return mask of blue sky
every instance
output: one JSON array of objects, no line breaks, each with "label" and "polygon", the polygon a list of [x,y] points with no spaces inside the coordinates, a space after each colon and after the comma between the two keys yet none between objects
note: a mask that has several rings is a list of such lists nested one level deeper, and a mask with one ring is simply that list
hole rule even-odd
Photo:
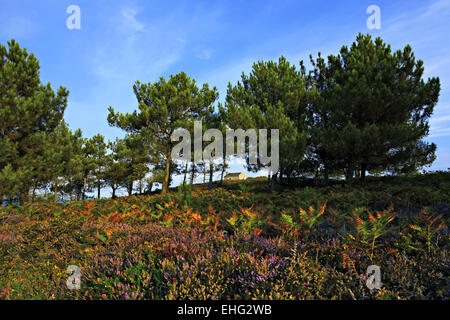
[{"label": "blue sky", "polygon": [[[235,83],[243,72],[249,72],[254,61],[274,59],[284,54],[295,65],[320,51],[324,55],[337,53],[342,45],[352,43],[359,32],[380,36],[396,50],[410,43],[417,58],[424,60],[426,77],[439,76],[442,84],[440,100],[431,120],[431,133],[428,139],[438,145],[437,159],[431,169],[447,169],[450,165],[450,97],[449,93],[450,73],[450,0],[414,1],[339,0],[335,1],[306,0],[270,1],[257,0],[239,1],[186,1],[48,0],[0,0],[0,43],[4,44],[12,37],[40,59],[42,82],[51,82],[53,88],[63,85],[71,91],[65,117],[72,129],[81,128],[86,137],[102,132],[108,139],[124,135],[121,130],[109,127],[106,121],[108,105],[122,112],[131,112],[138,106],[131,87],[135,81],[154,82],[160,77],[184,71],[200,84],[206,82],[218,88],[221,101],[225,97],[227,82]],[[81,8],[81,30],[68,30],[66,8],[73,3]],[[369,15],[365,12],[369,5],[378,5],[381,10],[381,30],[369,30],[365,24]],[[243,170],[236,163],[231,170]]]}]

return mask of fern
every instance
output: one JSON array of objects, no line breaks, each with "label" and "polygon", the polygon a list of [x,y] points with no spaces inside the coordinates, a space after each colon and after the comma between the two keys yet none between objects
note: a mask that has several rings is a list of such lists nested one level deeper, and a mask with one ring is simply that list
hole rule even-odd
[{"label": "fern", "polygon": [[[442,214],[440,215],[434,215],[427,210],[428,209],[423,209],[418,217],[414,220],[412,224],[409,224],[410,229],[414,231],[420,240],[425,240],[427,251],[429,255],[431,253],[432,243],[432,239],[437,235],[439,231],[446,227]],[[410,247],[417,250],[420,250],[420,246],[416,245],[411,245]],[[437,247],[437,241],[436,244]]]},{"label": "fern", "polygon": [[302,233],[303,240],[307,239],[310,232],[314,227],[322,222],[322,216],[325,211],[326,203],[324,203],[320,210],[317,210],[312,207],[307,211],[301,208],[299,210],[298,214],[290,215],[286,213],[282,213],[280,219],[280,223],[286,228],[290,235],[296,239],[298,233],[301,229]]},{"label": "fern", "polygon": [[372,262],[377,239],[384,235],[387,230],[387,226],[395,217],[392,204],[389,208],[381,213],[377,211],[375,214],[367,210],[368,216],[367,220],[361,217],[361,209],[355,209],[351,217],[356,233],[356,237],[348,233],[348,238],[358,246],[367,252],[370,252],[369,257],[371,262]]},{"label": "fern", "polygon": [[262,226],[266,223],[266,219],[263,219],[257,211],[253,210],[253,206],[249,208],[241,208],[240,213],[234,212],[232,217],[226,218],[227,223],[233,228],[234,232],[239,231],[243,232],[247,234],[252,233],[257,236],[261,234],[262,230]]},{"label": "fern", "polygon": [[188,207],[192,205],[192,184],[188,184],[185,183],[178,185],[177,202],[182,206]]},{"label": "fern", "polygon": [[348,272],[353,275],[358,276],[358,274],[356,270],[355,263],[348,255],[348,254],[344,252],[342,253],[343,261],[343,267],[348,269]]}]

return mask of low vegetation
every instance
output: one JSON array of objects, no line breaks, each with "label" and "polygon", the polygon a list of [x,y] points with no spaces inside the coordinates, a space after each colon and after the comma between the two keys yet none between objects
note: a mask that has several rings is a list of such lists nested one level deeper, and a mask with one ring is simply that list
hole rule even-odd
[{"label": "low vegetation", "polygon": [[[267,181],[252,179],[246,182],[225,184],[208,191],[205,184],[171,190],[165,195],[123,197],[113,200],[103,199],[56,204],[52,202],[29,203],[0,209],[0,293],[1,299],[440,299],[449,299],[449,247],[450,173],[439,172],[411,177],[397,177],[369,178],[364,184],[350,186],[337,183],[326,186],[313,185],[294,189],[281,186],[274,192],[267,192]],[[66,285],[68,265],[78,265],[81,270],[81,290],[69,290]],[[378,265],[381,269],[382,288],[370,290],[366,285],[368,265]]]}]

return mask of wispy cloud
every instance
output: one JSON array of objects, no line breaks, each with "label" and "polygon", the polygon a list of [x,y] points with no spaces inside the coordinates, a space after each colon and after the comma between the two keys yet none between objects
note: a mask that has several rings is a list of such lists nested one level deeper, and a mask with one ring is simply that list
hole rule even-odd
[{"label": "wispy cloud", "polygon": [[450,1],[446,0],[438,0],[431,4],[424,12],[421,17],[424,18],[436,15],[441,15],[446,13],[449,14],[450,12]]},{"label": "wispy cloud", "polygon": [[440,128],[438,127],[433,129],[429,137],[432,138],[437,138],[450,136],[450,128]]},{"label": "wispy cloud", "polygon": [[134,7],[125,7],[120,10],[120,11],[123,18],[122,22],[122,26],[125,28],[129,28],[133,30],[134,31],[141,32],[145,30],[145,24],[137,20],[137,17],[136,17],[140,10],[138,8]]},{"label": "wispy cloud", "polygon": [[[82,11],[82,31],[69,31],[65,28],[66,2],[44,1],[39,2],[0,0],[0,38],[2,42],[13,37],[17,38],[21,44],[37,54],[41,62],[43,77],[54,83],[70,82],[70,100],[66,117],[72,128],[80,127],[87,133],[101,132],[110,138],[120,135],[106,124],[107,107],[112,104],[119,112],[129,112],[137,107],[132,88],[134,81],[152,82],[163,76],[184,70],[200,84],[206,82],[218,88],[223,100],[228,82],[235,84],[240,78],[242,72],[249,73],[253,63],[259,60],[277,60],[281,54],[298,67],[298,60],[309,61],[308,56],[321,51],[324,56],[337,53],[342,45],[350,45],[358,32],[371,32],[365,28],[365,6],[358,0],[348,0],[344,6],[338,2],[300,1],[231,2],[203,0],[195,1],[154,2],[139,0],[124,1],[116,0],[76,0]],[[450,81],[450,44],[447,40],[450,17],[450,0],[403,0],[395,3],[386,1],[382,5],[382,29],[373,32],[381,37],[396,50],[410,43],[418,59],[424,60],[426,77],[440,76],[442,89],[440,100],[431,119],[431,134],[443,152],[450,150],[448,140],[450,124],[450,95],[448,90]]]},{"label": "wispy cloud", "polygon": [[[445,15],[446,16],[450,14],[450,1],[446,0],[439,0],[434,2],[427,6],[420,7],[414,10],[407,10],[402,14],[388,20],[382,24],[387,27],[383,27],[383,33],[394,33],[404,31],[410,31],[409,27],[416,28],[423,28],[424,23],[427,24],[434,24],[438,20],[445,19]],[[425,40],[426,38],[419,37],[421,40]]]},{"label": "wispy cloud", "polygon": [[170,22],[162,20],[156,21],[145,21],[138,18],[144,9],[130,5],[126,7],[122,7],[118,14],[117,14],[110,19],[107,30],[111,30],[108,38],[98,44],[92,60],[94,66],[93,70],[96,75],[103,79],[132,78],[136,80],[140,78],[157,78],[171,66],[181,59],[186,45],[186,41],[183,36],[178,27],[169,28]]},{"label": "wispy cloud", "polygon": [[[88,113],[105,125],[107,114],[107,107],[111,105],[120,112],[130,112],[138,107],[132,88],[133,83],[137,80],[144,82],[155,81],[181,59],[185,50],[186,42],[178,33],[164,34],[158,31],[151,22],[139,17],[143,12],[141,8],[129,5],[120,9],[103,21],[94,37],[97,41],[89,43],[90,47],[85,49],[90,53],[85,56],[85,63],[89,65],[91,74],[90,83],[81,96],[74,93],[71,96],[75,103],[68,102],[67,117],[73,117],[76,126],[85,127],[95,127],[94,121],[85,122],[84,118],[76,117],[76,113]],[[101,129],[109,139],[119,136],[118,131],[103,125]]]},{"label": "wispy cloud", "polygon": [[450,106],[448,105],[444,105],[440,107],[442,111],[438,113],[435,113],[430,120],[430,138],[434,138],[445,137],[450,136]]},{"label": "wispy cloud", "polygon": [[448,91],[450,80],[450,61],[448,53],[450,52],[450,43],[442,40],[448,36],[447,24],[450,17],[450,1],[446,0],[436,0],[438,1],[425,2],[420,6],[410,6],[401,14],[386,20],[383,24],[383,28],[381,33],[385,41],[392,44],[395,49],[400,48],[407,44],[411,45],[416,55],[417,59],[423,59],[425,69],[424,78],[439,76],[441,83],[441,90],[440,101],[435,108],[435,112],[430,119],[430,134],[429,139],[444,138],[450,136],[450,106],[448,102],[450,98]]},{"label": "wispy cloud", "polygon": [[435,125],[439,123],[450,121],[450,114],[446,114],[448,115],[436,115],[431,119],[430,123],[433,125]]}]

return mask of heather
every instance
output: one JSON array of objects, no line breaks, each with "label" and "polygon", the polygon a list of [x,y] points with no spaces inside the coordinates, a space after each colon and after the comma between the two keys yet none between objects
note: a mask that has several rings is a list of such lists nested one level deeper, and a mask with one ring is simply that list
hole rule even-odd
[{"label": "heather", "polygon": [[[349,187],[338,182],[324,187],[315,182],[301,181],[296,188],[280,185],[275,192],[267,192],[267,181],[257,179],[239,183],[231,183],[209,190],[203,185],[173,189],[166,195],[131,196],[114,199],[74,201],[64,204],[44,201],[0,208],[0,294],[3,299],[437,299],[448,299],[449,286],[448,229],[450,183],[448,171],[409,177],[393,177],[371,178],[364,184]],[[381,269],[382,288],[370,290],[366,285],[366,270],[369,265],[378,265]],[[81,290],[69,290],[66,285],[68,265],[78,265],[81,270]]]}]

